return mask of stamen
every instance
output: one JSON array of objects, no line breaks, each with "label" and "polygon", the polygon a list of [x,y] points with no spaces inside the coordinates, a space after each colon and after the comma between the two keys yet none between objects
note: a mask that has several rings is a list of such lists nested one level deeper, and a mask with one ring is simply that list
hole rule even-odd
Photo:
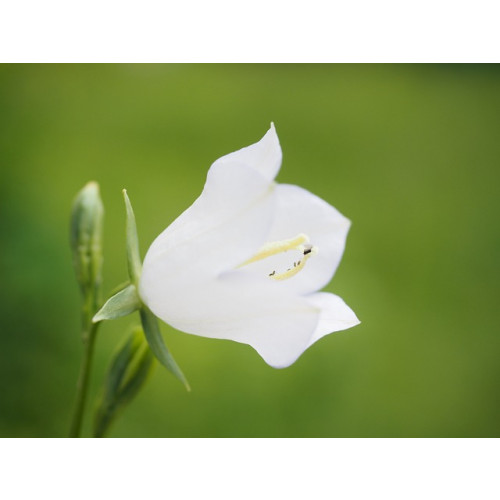
[{"label": "stamen", "polygon": [[307,243],[310,239],[304,234],[299,234],[294,238],[286,240],[271,242],[266,244],[252,257],[239,266],[240,267],[244,266],[257,261],[289,250],[301,250],[302,243]]},{"label": "stamen", "polygon": [[305,264],[310,257],[318,252],[318,248],[308,243],[309,239],[307,235],[301,233],[294,238],[285,240],[267,243],[252,257],[238,267],[241,267],[286,251],[293,250],[302,252],[303,256],[299,261],[293,263],[294,266],[281,273],[277,273],[274,269],[268,276],[271,278],[278,281],[287,279],[293,277],[304,268]]}]

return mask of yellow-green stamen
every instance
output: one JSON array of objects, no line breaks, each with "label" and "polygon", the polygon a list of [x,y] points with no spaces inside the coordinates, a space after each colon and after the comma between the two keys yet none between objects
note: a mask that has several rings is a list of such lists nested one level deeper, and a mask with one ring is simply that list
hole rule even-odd
[{"label": "yellow-green stamen", "polygon": [[309,239],[307,235],[301,233],[295,237],[290,239],[272,242],[266,244],[252,257],[238,267],[245,266],[254,262],[291,250],[296,250],[302,252],[302,258],[296,262],[293,262],[293,266],[283,272],[279,273],[273,271],[268,275],[271,279],[279,281],[293,277],[303,269],[307,260],[318,252],[318,248],[308,243]]}]

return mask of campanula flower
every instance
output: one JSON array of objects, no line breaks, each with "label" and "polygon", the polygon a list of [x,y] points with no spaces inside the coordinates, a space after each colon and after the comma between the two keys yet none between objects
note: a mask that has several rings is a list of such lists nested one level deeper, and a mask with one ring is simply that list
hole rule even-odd
[{"label": "campanula flower", "polygon": [[312,344],[327,334],[355,326],[360,320],[338,295],[319,291],[330,282],[340,262],[351,222],[324,200],[296,185],[277,184],[274,180],[281,166],[282,152],[275,129],[272,125],[260,142],[222,157],[212,164],[202,193],[196,201],[156,238],[145,256],[139,287],[140,297],[156,316],[175,328],[184,332],[206,337],[232,340],[251,345],[269,365],[278,368],[289,366]]}]

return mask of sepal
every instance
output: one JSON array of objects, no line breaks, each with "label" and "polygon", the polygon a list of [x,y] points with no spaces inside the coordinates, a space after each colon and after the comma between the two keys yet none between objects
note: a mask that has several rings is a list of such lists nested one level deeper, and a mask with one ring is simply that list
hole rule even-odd
[{"label": "sepal", "polygon": [[143,305],[140,310],[141,323],[148,343],[153,353],[160,362],[166,368],[183,383],[187,391],[191,390],[188,381],[170,353],[163,340],[156,316],[144,305]]},{"label": "sepal", "polygon": [[137,286],[141,274],[142,266],[141,262],[135,216],[126,190],[124,188],[123,193],[126,210],[126,236],[127,258],[130,281]]},{"label": "sepal", "polygon": [[[154,355],[162,365],[166,368],[183,383],[187,390],[190,391],[189,383],[167,348],[163,340],[157,319],[151,311],[142,303],[140,309],[141,323],[148,343]],[[126,190],[122,189],[126,210],[126,236],[127,258],[130,282],[137,287],[139,282],[142,270],[142,265],[140,257],[137,230],[135,216]]]},{"label": "sepal", "polygon": [[116,319],[125,316],[134,312],[142,306],[135,286],[131,284],[129,285],[111,297],[106,302],[93,318],[93,324],[103,320],[107,320]]}]

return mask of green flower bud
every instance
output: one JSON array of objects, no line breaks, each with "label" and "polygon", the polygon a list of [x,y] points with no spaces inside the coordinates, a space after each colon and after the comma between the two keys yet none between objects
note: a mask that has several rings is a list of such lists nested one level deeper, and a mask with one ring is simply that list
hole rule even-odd
[{"label": "green flower bud", "polygon": [[89,182],[78,194],[74,202],[71,216],[70,239],[76,276],[83,294],[85,298],[93,297],[94,306],[98,301],[99,290],[102,279],[102,263],[103,259],[102,246],[102,235],[104,210],[99,191],[99,185],[95,182]]},{"label": "green flower bud", "polygon": [[154,363],[154,357],[144,337],[144,333],[140,327],[135,327],[130,335],[115,354],[107,373],[100,402],[95,415],[94,432],[94,437],[103,437],[108,430],[110,425],[119,414],[137,395],[147,380],[152,370]]}]

